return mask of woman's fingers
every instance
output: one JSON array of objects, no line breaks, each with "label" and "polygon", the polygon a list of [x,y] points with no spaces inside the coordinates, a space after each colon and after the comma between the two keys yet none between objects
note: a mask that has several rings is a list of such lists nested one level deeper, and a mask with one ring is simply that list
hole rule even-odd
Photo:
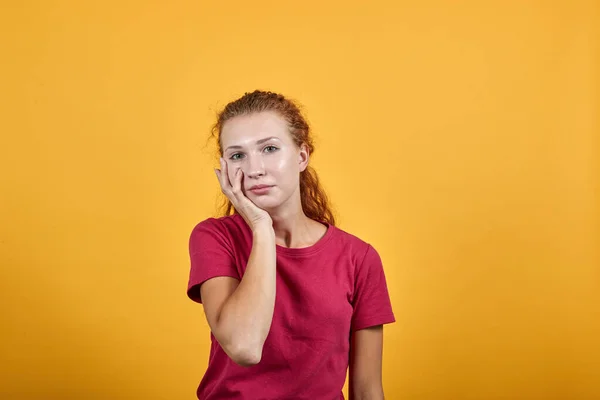
[{"label": "woman's fingers", "polygon": [[231,202],[237,211],[252,228],[267,221],[272,224],[272,221],[268,212],[260,208],[247,197],[243,190],[243,181],[244,175],[241,168],[236,168],[232,178],[229,178],[228,170],[229,166],[223,158],[219,159],[221,170],[215,169],[222,191]]},{"label": "woman's fingers", "polygon": [[217,176],[221,189],[222,192],[227,195],[228,193],[226,192],[230,191],[231,187],[232,186],[228,185],[229,181],[226,170],[226,165],[224,165],[224,163],[222,159],[220,159],[220,165],[221,169],[215,169],[215,172]]},{"label": "woman's fingers", "polygon": [[233,187],[234,193],[242,193],[241,186],[242,174],[243,176],[241,169],[239,168],[237,168],[234,175],[234,180]]},{"label": "woman's fingers", "polygon": [[224,159],[220,157],[220,161],[219,159],[221,169],[215,171],[219,180],[223,193],[227,194],[232,192],[233,187],[229,178],[228,170],[228,166]]},{"label": "woman's fingers", "polygon": [[219,179],[222,191],[226,195],[231,198],[232,196],[239,200],[239,197],[243,197],[242,185],[243,173],[240,168],[237,168],[234,175],[230,180],[229,175],[229,166],[226,161],[222,158],[220,158],[220,162],[221,170],[215,170]]},{"label": "woman's fingers", "polygon": [[221,188],[221,190],[224,194],[225,192],[222,177],[222,170],[216,169],[215,168],[215,172]]},{"label": "woman's fingers", "polygon": [[220,158],[221,170],[223,171],[224,179],[224,183],[226,188],[230,188],[233,186],[232,185],[229,178],[228,170],[228,166],[224,159],[222,158]]}]

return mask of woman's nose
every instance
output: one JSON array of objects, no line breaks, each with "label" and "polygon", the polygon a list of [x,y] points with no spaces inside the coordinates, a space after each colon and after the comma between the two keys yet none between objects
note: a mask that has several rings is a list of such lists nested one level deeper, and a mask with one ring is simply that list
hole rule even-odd
[{"label": "woman's nose", "polygon": [[245,173],[248,177],[254,178],[258,177],[263,176],[265,172],[264,169],[264,164],[261,157],[248,157],[247,170]]}]

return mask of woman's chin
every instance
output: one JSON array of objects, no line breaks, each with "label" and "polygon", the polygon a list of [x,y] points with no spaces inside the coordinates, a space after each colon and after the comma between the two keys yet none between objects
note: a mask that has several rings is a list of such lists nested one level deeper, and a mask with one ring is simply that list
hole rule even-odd
[{"label": "woman's chin", "polygon": [[269,198],[267,197],[269,196],[250,196],[249,199],[259,207],[265,210],[273,209],[277,207],[279,204],[275,199]]}]

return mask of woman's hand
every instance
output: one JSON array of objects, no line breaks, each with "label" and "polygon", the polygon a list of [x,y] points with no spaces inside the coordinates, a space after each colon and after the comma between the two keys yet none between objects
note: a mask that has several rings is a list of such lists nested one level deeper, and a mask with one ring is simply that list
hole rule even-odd
[{"label": "woman's hand", "polygon": [[224,159],[220,158],[221,170],[214,169],[220,184],[222,191],[232,203],[235,208],[244,219],[253,231],[262,225],[266,225],[272,228],[272,220],[268,212],[260,208],[247,197],[245,195],[242,190],[243,171],[239,168],[235,171],[233,184],[230,180],[228,172],[228,165]]}]

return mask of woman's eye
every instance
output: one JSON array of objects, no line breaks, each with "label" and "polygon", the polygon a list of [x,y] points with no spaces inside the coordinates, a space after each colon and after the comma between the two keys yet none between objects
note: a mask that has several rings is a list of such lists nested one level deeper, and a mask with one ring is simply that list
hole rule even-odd
[{"label": "woman's eye", "polygon": [[[230,156],[230,159],[235,161],[241,159],[243,155],[242,153],[235,153]],[[265,151],[269,153],[277,150],[279,149],[275,146],[269,145],[264,148],[264,152]]]}]

